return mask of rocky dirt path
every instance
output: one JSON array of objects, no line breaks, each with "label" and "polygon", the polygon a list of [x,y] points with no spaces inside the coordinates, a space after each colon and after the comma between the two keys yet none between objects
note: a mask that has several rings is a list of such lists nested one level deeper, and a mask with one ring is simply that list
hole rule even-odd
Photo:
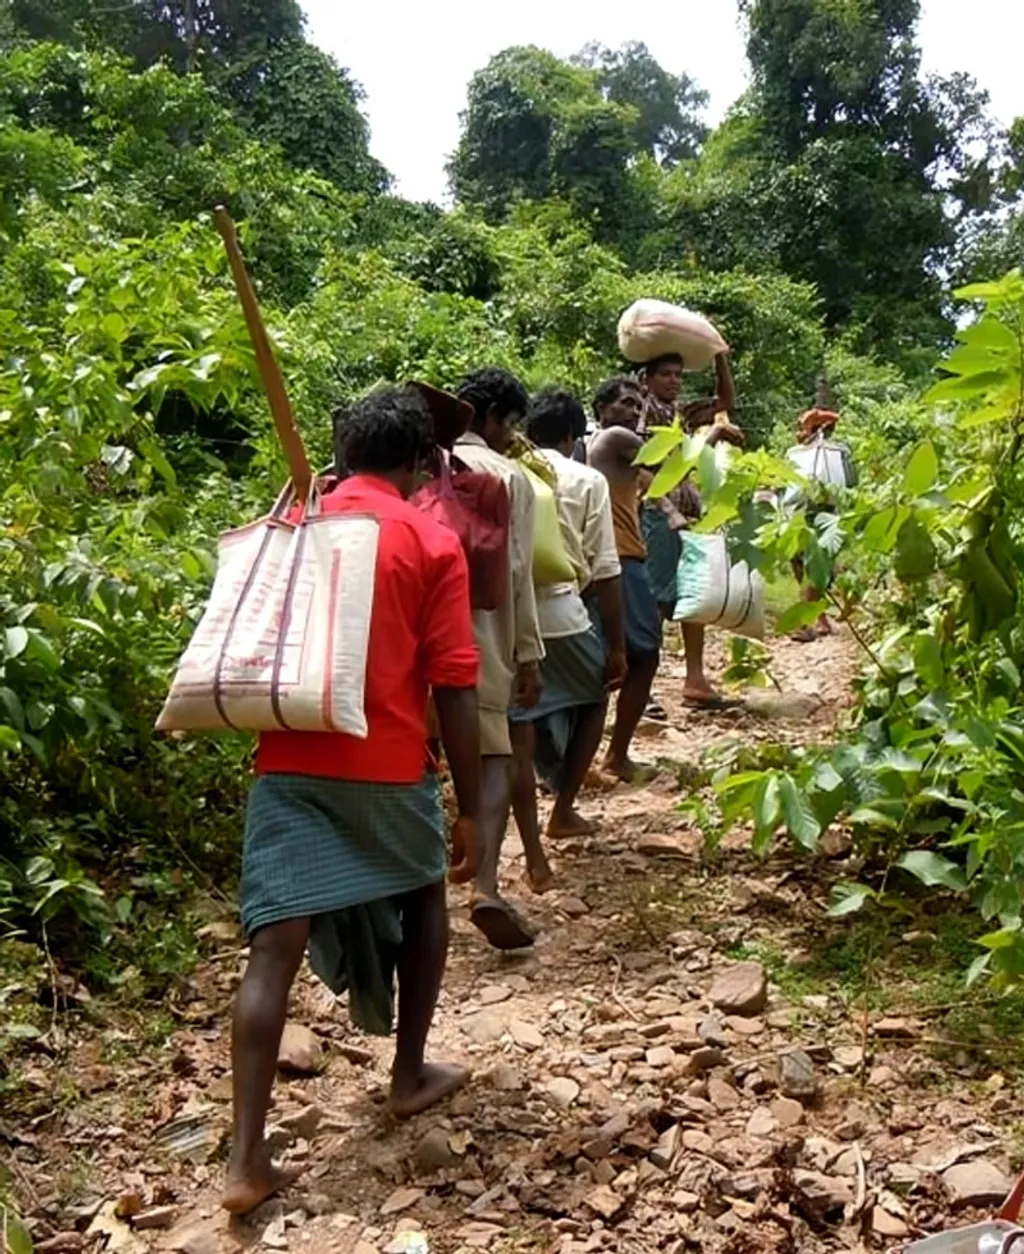
[{"label": "rocky dirt path", "polygon": [[[455,1100],[407,1124],[395,1123],[382,1106],[391,1044],[356,1036],[329,992],[305,977],[296,993],[271,1123],[282,1156],[308,1169],[299,1187],[231,1227],[216,1207],[229,1109],[227,1007],[245,960],[233,923],[223,918],[207,928],[212,953],[174,1004],[151,1008],[165,1026],[154,1049],[141,1049],[142,1029],[112,1024],[83,1037],[63,1075],[41,1062],[29,1077],[37,1091],[14,1135],[13,1176],[41,1250],[178,1251],[211,1254],[247,1247],[317,1253],[513,1251],[779,1251],[892,1246],[913,1233],[940,1228],[953,1208],[987,1207],[1002,1196],[1015,1163],[1013,1076],[985,1058],[962,1069],[937,1063],[913,1018],[867,1012],[827,979],[801,995],[799,973],[812,960],[834,864],[795,861],[782,848],[765,863],[752,859],[740,831],[710,860],[677,803],[704,750],[826,740],[847,703],[854,646],[841,635],[808,646],[774,642],[773,669],[783,689],[751,698],[757,712],[701,717],[680,707],[681,663],[669,658],[657,686],[671,725],[644,727],[642,751],[664,769],[645,789],[586,795],[584,811],[602,822],[598,836],[554,849],[558,888],[543,899],[528,898],[517,839],[507,842],[504,887],[541,929],[535,950],[509,958],[488,951],[468,922],[464,902],[453,900],[453,952],[432,1040],[433,1053],[470,1063],[475,1079]],[[74,1086],[74,1101],[57,1101],[61,1084]]]}]

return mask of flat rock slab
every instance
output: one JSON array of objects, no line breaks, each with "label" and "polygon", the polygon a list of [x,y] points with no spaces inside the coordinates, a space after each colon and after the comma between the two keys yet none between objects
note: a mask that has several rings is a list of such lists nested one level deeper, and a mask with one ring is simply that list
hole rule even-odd
[{"label": "flat rock slab", "polygon": [[766,974],[762,964],[754,962],[741,962],[728,967],[716,975],[709,991],[709,998],[714,1006],[729,1015],[749,1016],[759,1014],[767,1004],[768,989]]},{"label": "flat rock slab", "polygon": [[536,1026],[523,1020],[513,1018],[509,1025],[509,1030],[516,1044],[529,1051],[533,1051],[542,1048],[544,1044],[544,1037]]},{"label": "flat rock slab", "polygon": [[945,1171],[941,1176],[954,1204],[960,1206],[983,1206],[1002,1202],[1011,1189],[1011,1183],[999,1168],[987,1160],[982,1159],[969,1162],[956,1164]]}]

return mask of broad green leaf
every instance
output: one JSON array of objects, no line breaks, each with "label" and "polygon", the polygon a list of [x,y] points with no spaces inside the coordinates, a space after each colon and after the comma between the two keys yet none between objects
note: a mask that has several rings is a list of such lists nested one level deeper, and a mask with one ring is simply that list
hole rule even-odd
[{"label": "broad green leaf", "polygon": [[914,497],[918,497],[930,491],[937,481],[939,471],[938,458],[931,440],[924,440],[915,447],[904,473],[902,489],[905,494]]},{"label": "broad green leaf", "polygon": [[22,741],[19,732],[14,728],[0,723],[0,750],[10,752],[16,752],[21,749]]},{"label": "broad green leaf", "polygon": [[50,671],[56,671],[60,669],[60,658],[50,640],[42,633],[36,630],[31,630],[27,648],[27,655],[38,661]]},{"label": "broad green leaf", "polygon": [[996,369],[968,375],[960,375],[942,379],[927,391],[923,399],[925,403],[935,403],[947,400],[967,400],[971,398],[981,398],[989,390],[1006,384],[1013,377],[1009,369]]},{"label": "broad green leaf", "polygon": [[1020,347],[1017,336],[1006,323],[997,317],[985,316],[975,323],[957,332],[956,338],[963,344],[975,347],[995,349],[1011,353],[1019,351]]},{"label": "broad green leaf", "polygon": [[977,943],[989,950],[996,951],[1010,947],[1019,942],[1021,935],[1020,927],[1006,927],[996,931],[982,936]]},{"label": "broad green leaf", "polygon": [[803,849],[812,850],[816,848],[821,831],[817,818],[809,801],[790,775],[784,774],[778,779],[784,819],[791,835]]},{"label": "broad green leaf", "polygon": [[809,602],[801,600],[788,607],[778,618],[775,623],[775,631],[777,635],[782,636],[790,634],[816,621],[828,609],[828,604],[825,600]]},{"label": "broad green leaf", "polygon": [[5,634],[5,653],[8,658],[15,658],[21,655],[27,646],[29,637],[27,629],[21,626],[7,628]]},{"label": "broad green leaf", "polygon": [[759,783],[763,777],[764,772],[758,771],[748,771],[731,774],[715,786],[718,794],[725,794],[735,790],[755,783]]},{"label": "broad green leaf", "polygon": [[953,862],[932,851],[924,850],[915,850],[907,853],[900,858],[897,865],[912,874],[928,887],[944,887],[958,892],[966,890],[967,884],[963,870]]},{"label": "broad green leaf", "polygon": [[773,772],[764,777],[754,796],[753,813],[755,830],[753,844],[754,852],[759,855],[767,851],[781,818],[781,807],[778,776]]},{"label": "broad green leaf", "polygon": [[981,345],[966,344],[956,348],[942,364],[942,368],[955,374],[962,375],[1003,368],[1006,364],[1005,353],[995,352]]},{"label": "broad green leaf", "polygon": [[176,482],[176,474],[157,440],[148,436],[139,441],[139,451],[143,457],[169,485],[174,486]]},{"label": "broad green leaf", "polygon": [[6,1025],[2,1030],[11,1038],[25,1040],[38,1039],[42,1034],[39,1028],[30,1023],[19,1022]]},{"label": "broad green leaf", "polygon": [[895,831],[899,825],[893,816],[884,814],[874,806],[860,806],[850,816],[850,822],[856,825],[884,828]]},{"label": "broad green leaf", "polygon": [[25,730],[25,715],[23,706],[19,697],[10,687],[0,686],[0,706],[6,713],[6,717],[17,731]]},{"label": "broad green leaf", "polygon": [[841,917],[855,913],[861,910],[868,901],[876,897],[876,893],[870,886],[854,882],[842,882],[835,885],[832,890],[827,912],[830,917]]},{"label": "broad green leaf", "polygon": [[941,688],[945,681],[945,675],[941,648],[935,636],[929,633],[920,633],[915,637],[914,648],[914,661],[917,672],[921,679],[929,688],[936,689]]},{"label": "broad green leaf", "polygon": [[865,546],[870,550],[882,553],[890,553],[896,543],[900,529],[910,514],[910,510],[905,506],[887,508],[872,516],[864,530],[862,538]]},{"label": "broad green leaf", "polygon": [[991,952],[979,955],[971,964],[966,975],[966,986],[970,987],[988,970],[992,956]]},{"label": "broad green leaf", "polygon": [[958,777],[958,786],[970,800],[974,799],[985,782],[985,777],[982,772],[975,770],[963,771]]},{"label": "broad green leaf", "polygon": [[935,571],[937,558],[935,544],[920,517],[915,512],[903,522],[897,536],[894,566],[895,573],[900,580],[906,582],[929,577]]},{"label": "broad green leaf", "polygon": [[1,1254],[33,1254],[34,1245],[31,1236],[19,1218],[12,1212],[10,1208],[0,1201],[0,1227],[4,1228],[6,1239],[6,1249]]},{"label": "broad green leaf", "polygon": [[841,787],[844,782],[843,778],[830,762],[825,761],[820,763],[815,769],[814,778],[814,786],[823,792],[830,793]]},{"label": "broad green leaf", "polygon": [[647,499],[654,500],[664,496],[670,491],[681,483],[689,469],[681,448],[676,448],[665,460],[656,474],[646,493]]},{"label": "broad green leaf", "polygon": [[638,451],[634,459],[635,464],[649,466],[660,465],[673,452],[680,449],[683,433],[679,424],[668,427],[656,428],[651,436]]},{"label": "broad green leaf", "polygon": [[50,858],[42,856],[37,856],[30,859],[26,865],[23,874],[28,883],[37,887],[47,881],[54,873],[54,865]]}]

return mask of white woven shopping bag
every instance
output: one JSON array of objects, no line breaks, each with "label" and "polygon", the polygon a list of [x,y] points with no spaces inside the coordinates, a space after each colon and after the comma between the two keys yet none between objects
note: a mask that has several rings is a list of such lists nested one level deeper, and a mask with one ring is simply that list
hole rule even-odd
[{"label": "white woven shopping bag", "polygon": [[156,728],[162,731],[266,730],[341,731],[363,739],[367,734],[364,700],[367,654],[379,534],[379,520],[365,515],[320,513],[318,492],[313,491],[298,522],[287,519],[295,497],[289,485],[268,517],[220,536],[217,574],[205,612],[180,662]]}]

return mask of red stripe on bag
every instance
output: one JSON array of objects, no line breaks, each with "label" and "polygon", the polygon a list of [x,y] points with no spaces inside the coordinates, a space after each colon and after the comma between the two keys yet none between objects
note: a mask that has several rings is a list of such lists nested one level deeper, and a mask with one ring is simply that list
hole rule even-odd
[{"label": "red stripe on bag", "polygon": [[340,555],[336,550],[332,556],[328,612],[329,618],[328,636],[326,647],[326,680],[322,708],[322,716],[326,728],[332,731],[337,731],[333,716],[334,674],[334,646],[337,614],[336,613],[341,573]]},{"label": "red stripe on bag", "polygon": [[295,586],[302,563],[308,521],[305,516],[298,526],[298,531],[292,563],[282,607],[282,616],[272,672],[270,692],[272,713],[283,730],[292,730],[284,717],[281,704],[280,675],[283,667],[284,651],[291,622]]}]

